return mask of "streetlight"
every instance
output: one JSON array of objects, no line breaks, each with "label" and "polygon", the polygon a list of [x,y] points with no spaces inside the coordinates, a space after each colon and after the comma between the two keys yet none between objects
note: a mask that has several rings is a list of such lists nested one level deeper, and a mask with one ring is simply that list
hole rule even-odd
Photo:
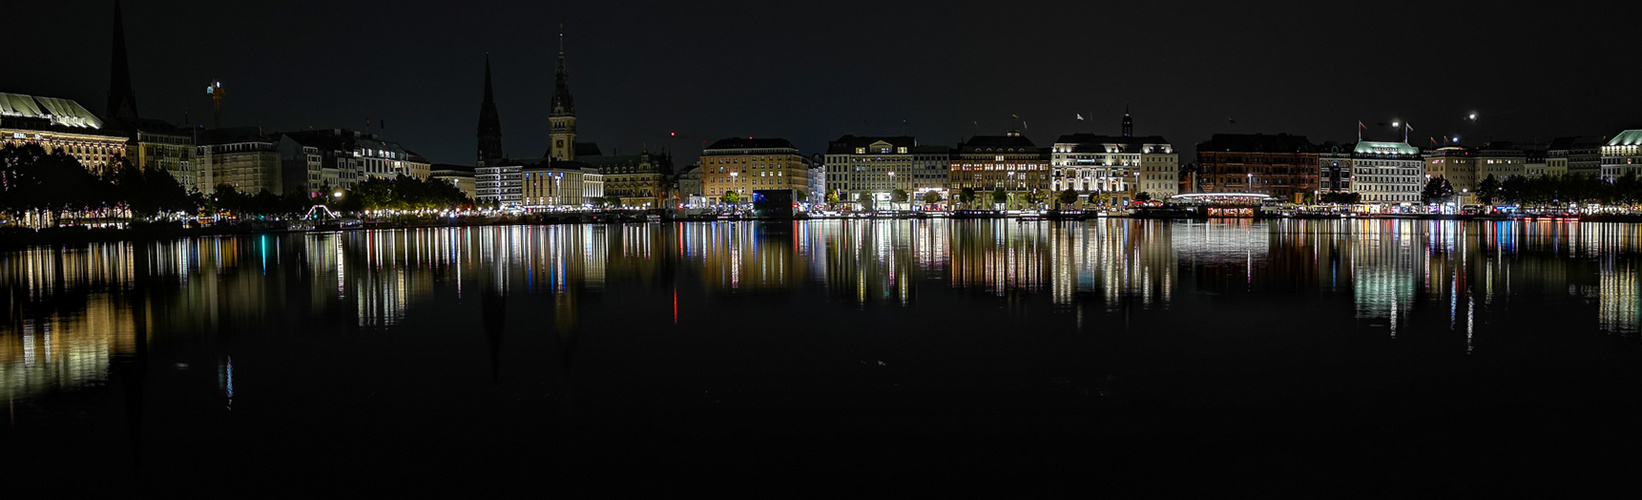
[{"label": "streetlight", "polygon": [[889,182],[891,188],[890,195],[892,199],[892,204],[894,201],[894,190],[896,189],[895,178],[895,172],[891,171],[888,172]]},{"label": "streetlight", "polygon": [[1252,182],[1253,172],[1247,173],[1248,185],[1247,192],[1253,193],[1252,186]]},{"label": "streetlight", "polygon": [[735,192],[739,195],[739,190],[737,189],[738,181],[737,183],[739,172],[733,171],[729,173],[732,179],[732,185],[731,190]]}]

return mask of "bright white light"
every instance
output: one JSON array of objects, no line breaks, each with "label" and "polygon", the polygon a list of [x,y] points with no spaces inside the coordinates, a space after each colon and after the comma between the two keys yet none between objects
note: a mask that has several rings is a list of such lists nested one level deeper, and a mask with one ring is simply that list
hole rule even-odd
[{"label": "bright white light", "polygon": [[1401,125],[1400,121],[1395,121],[1391,123],[1393,127],[1397,127]]}]

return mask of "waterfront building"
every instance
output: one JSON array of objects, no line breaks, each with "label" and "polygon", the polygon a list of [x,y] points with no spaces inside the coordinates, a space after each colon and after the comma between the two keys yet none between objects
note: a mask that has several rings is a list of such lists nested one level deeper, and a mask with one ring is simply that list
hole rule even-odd
[{"label": "waterfront building", "polygon": [[0,93],[0,144],[38,144],[49,153],[62,152],[78,160],[85,168],[94,173],[101,172],[124,154],[130,140],[124,132],[112,129],[76,101],[67,99],[7,93]]},{"label": "waterfront building", "polygon": [[[1551,170],[1549,166],[1547,152],[1545,149],[1536,148],[1532,149],[1524,150],[1525,155],[1524,160],[1524,175],[1529,178],[1540,177],[1551,175]],[[1565,164],[1561,173],[1565,173]]]},{"label": "waterfront building", "polygon": [[779,138],[727,138],[715,142],[703,150],[700,161],[704,194],[716,203],[721,202],[724,192],[736,192],[741,199],[746,200],[754,190],[791,189],[808,194],[813,192],[810,182],[810,160],[799,153],[797,147],[787,140]]},{"label": "waterfront building", "polygon": [[1287,201],[1297,201],[1318,189],[1320,179],[1317,169],[1319,158],[1315,145],[1303,136],[1280,133],[1275,135],[1259,134],[1214,134],[1210,140],[1197,144],[1200,189],[1205,192],[1245,192],[1266,194]]},{"label": "waterfront building", "polygon": [[[670,194],[669,184],[673,168],[671,155],[667,153],[654,154],[645,149],[636,154],[579,155],[577,160],[597,168],[603,177],[605,195],[613,195],[621,198],[621,206],[635,208],[660,208]],[[597,150],[597,145],[583,144],[583,149]]]},{"label": "waterfront building", "polygon": [[477,204],[487,207],[500,208],[518,207],[523,200],[522,164],[501,159],[474,168],[475,192],[474,199]]},{"label": "waterfront building", "polygon": [[215,193],[216,186],[225,184],[240,192],[255,195],[265,190],[275,195],[285,195],[285,187],[282,181],[282,165],[280,151],[277,146],[279,139],[269,137],[254,127],[235,127],[202,131],[196,148],[199,161],[201,178],[197,181],[206,187],[201,192],[209,195]]},{"label": "waterfront building", "polygon": [[[1350,173],[1352,185],[1360,197],[1360,202],[1367,204],[1412,204],[1420,202],[1425,180],[1425,165],[1420,149],[1403,142],[1358,141],[1352,149]],[[1328,186],[1333,178],[1325,177],[1323,183]]]},{"label": "waterfront building", "polygon": [[475,172],[475,167],[451,164],[432,164],[430,168],[430,178],[448,183],[462,191],[467,198],[477,200],[477,196]]},{"label": "waterfront building", "polygon": [[602,175],[597,168],[580,162],[568,161],[547,161],[540,163],[524,166],[521,170],[522,199],[519,204],[528,210],[579,208],[597,203],[602,196]]},{"label": "waterfront building", "polygon": [[1178,156],[1168,141],[1160,136],[1134,137],[1132,116],[1126,111],[1124,115],[1119,136],[1106,136],[1087,133],[1080,133],[1060,136],[1052,147],[1051,162],[1051,189],[1057,193],[1069,188],[1084,194],[1115,193],[1122,199],[1132,199],[1138,192],[1146,192],[1155,200],[1178,194]]},{"label": "waterfront building", "polygon": [[1642,176],[1642,145],[1642,130],[1627,130],[1620,133],[1604,144],[1600,149],[1601,157],[1601,174],[1603,179],[1612,182],[1627,175],[1635,175]]},{"label": "waterfront building", "polygon": [[1351,177],[1355,144],[1345,144],[1329,141],[1318,146],[1319,194],[1328,193],[1352,192]]},{"label": "waterfront building", "polygon": [[1526,175],[1527,153],[1522,146],[1508,141],[1492,141],[1477,149],[1477,160],[1476,164],[1479,169],[1475,177],[1478,183],[1483,182],[1488,176],[1493,176],[1497,182],[1502,182],[1508,178]]},{"label": "waterfront building", "polygon": [[947,194],[950,149],[943,146],[923,146],[913,136],[860,136],[846,135],[829,143],[827,152],[821,159],[819,172],[823,178],[819,183],[817,196],[824,197],[827,190],[836,191],[841,202],[867,198],[880,202],[887,202],[893,190],[902,189],[914,198],[924,192],[935,191],[945,198]]},{"label": "waterfront building", "polygon": [[1036,192],[1048,198],[1047,190],[1051,187],[1050,178],[1051,149],[1037,146],[1018,131],[1012,131],[1000,136],[975,136],[960,144],[953,153],[949,164],[948,179],[949,189],[958,190],[969,187],[977,193],[977,203],[988,207],[992,202],[989,194],[1001,188],[1008,194],[1011,204],[1017,204],[1023,195]]},{"label": "waterfront building", "polygon": [[[807,196],[799,200],[800,202],[819,203],[825,201],[826,194],[831,187],[826,183],[826,166],[824,154],[817,153],[811,156],[807,167],[811,191]],[[944,186],[944,166],[941,172]]]},{"label": "waterfront building", "polygon": [[1565,170],[1568,175],[1584,175],[1594,177],[1601,176],[1602,148],[1608,141],[1607,136],[1578,136],[1576,137],[1562,137],[1552,140],[1547,150],[1547,162],[1548,170]]},{"label": "waterfront building", "polygon": [[1478,169],[1476,148],[1460,146],[1450,146],[1428,151],[1425,156],[1425,179],[1441,178],[1448,181],[1460,203],[1469,203],[1471,193],[1481,179],[1477,178]]},{"label": "waterfront building", "polygon": [[[357,184],[372,178],[389,179],[404,175],[426,180],[431,170],[431,162],[396,142],[384,139],[375,134],[345,129],[324,129],[282,133],[301,145],[318,149],[323,159],[318,171],[300,172],[293,168],[290,172],[295,178],[287,180],[293,186],[301,184],[310,192],[319,192],[323,186],[346,189],[351,189]],[[293,164],[307,165],[304,153],[296,154],[296,149],[286,148],[287,156]]]}]

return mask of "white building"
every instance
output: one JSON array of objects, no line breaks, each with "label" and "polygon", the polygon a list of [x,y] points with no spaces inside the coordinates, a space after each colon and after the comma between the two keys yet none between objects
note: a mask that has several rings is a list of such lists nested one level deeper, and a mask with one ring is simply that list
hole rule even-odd
[{"label": "white building", "polygon": [[1617,135],[1601,147],[1601,174],[1603,179],[1611,182],[1626,175],[1631,174],[1642,176],[1642,150],[1642,130],[1627,130]]},{"label": "white building", "polygon": [[912,136],[872,137],[847,135],[830,142],[824,161],[824,189],[838,192],[841,202],[867,197],[880,201],[888,201],[893,190],[902,189],[914,198],[924,192],[935,191],[944,199],[948,196],[948,173],[951,157],[949,148],[942,146],[921,146]]},{"label": "white building", "polygon": [[1359,141],[1353,149],[1349,171],[1351,176],[1350,186],[1359,194],[1361,203],[1380,204],[1419,203],[1425,182],[1425,163],[1419,149],[1403,142]]}]

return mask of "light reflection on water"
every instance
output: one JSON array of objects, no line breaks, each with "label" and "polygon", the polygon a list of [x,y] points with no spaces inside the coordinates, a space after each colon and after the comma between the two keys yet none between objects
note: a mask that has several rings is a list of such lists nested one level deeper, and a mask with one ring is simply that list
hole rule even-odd
[{"label": "light reflection on water", "polygon": [[[553,295],[556,327],[563,333],[583,321],[581,301],[611,288],[668,288],[707,297],[779,296],[817,290],[834,302],[902,306],[922,320],[940,321],[943,310],[914,308],[924,293],[962,293],[970,303],[1009,300],[1045,301],[1060,309],[1103,311],[1180,308],[1183,314],[1201,313],[1202,301],[1178,302],[1184,296],[1348,294],[1356,318],[1396,338],[1416,311],[1440,311],[1451,331],[1464,333],[1470,352],[1477,326],[1497,304],[1521,294],[1514,307],[1534,307],[1533,297],[1557,293],[1592,304],[1592,308],[1544,313],[1593,316],[1601,333],[1635,335],[1642,320],[1642,291],[1636,258],[1642,227],[1625,224],[1597,224],[1365,220],[1361,221],[1181,222],[1106,220],[1085,223],[938,221],[816,221],[785,224],[742,223],[528,226],[197,238],[155,243],[106,243],[63,248],[43,247],[0,254],[0,280],[9,296],[0,328],[0,393],[9,400],[107,382],[112,362],[135,353],[139,331],[152,332],[146,342],[208,342],[221,332],[326,325],[386,331],[402,326],[408,312],[446,291],[459,299],[480,292]],[[233,362],[225,356],[218,363],[219,386],[232,399]],[[1283,309],[1280,300],[1237,305]],[[728,303],[706,317],[747,306]]]}]

